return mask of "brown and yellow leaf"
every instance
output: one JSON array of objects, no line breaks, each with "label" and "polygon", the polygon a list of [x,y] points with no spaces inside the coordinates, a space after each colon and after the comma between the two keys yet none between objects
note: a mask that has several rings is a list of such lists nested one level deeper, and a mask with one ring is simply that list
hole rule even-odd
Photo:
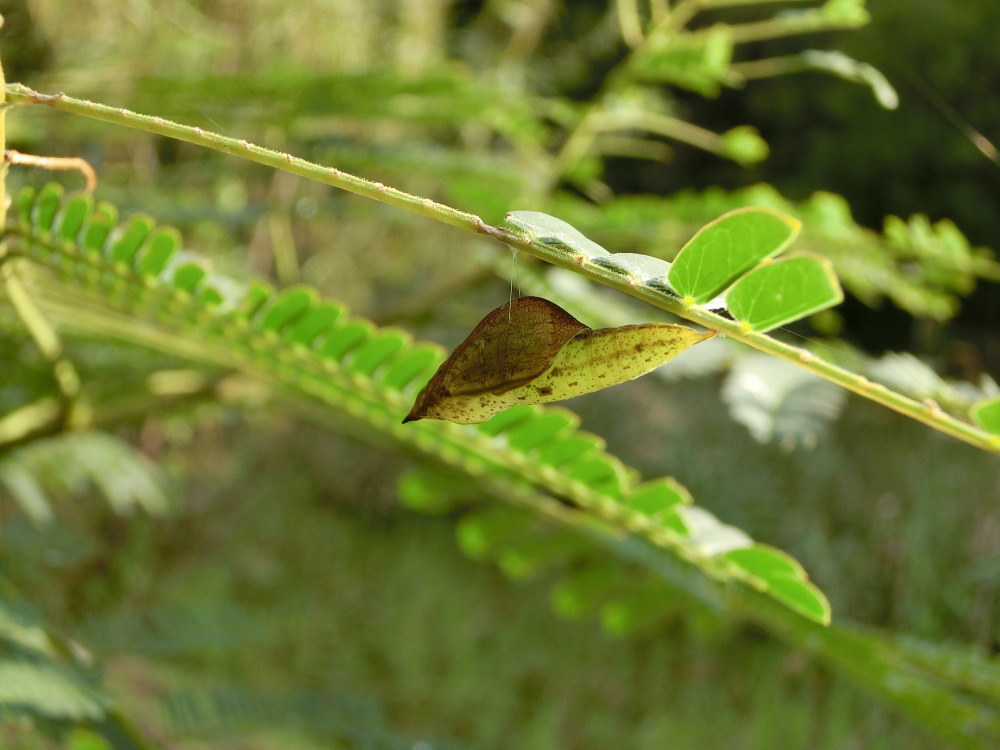
[{"label": "brown and yellow leaf", "polygon": [[442,419],[462,424],[479,423],[514,405],[559,401],[626,382],[652,370],[690,346],[714,335],[714,331],[700,332],[685,326],[653,323],[592,330],[553,303],[537,297],[521,297],[489,313],[445,361],[419,395],[403,423],[424,418]]}]

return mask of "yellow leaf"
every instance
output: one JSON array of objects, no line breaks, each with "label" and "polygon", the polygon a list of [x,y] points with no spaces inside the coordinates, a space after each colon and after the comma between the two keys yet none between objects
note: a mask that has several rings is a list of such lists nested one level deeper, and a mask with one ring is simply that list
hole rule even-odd
[{"label": "yellow leaf", "polygon": [[480,423],[514,405],[559,401],[626,382],[647,373],[694,344],[713,336],[715,331],[700,332],[685,326],[653,323],[592,330],[553,303],[537,297],[521,297],[489,313],[445,361],[419,395],[403,423],[424,418],[441,419],[462,424]]}]

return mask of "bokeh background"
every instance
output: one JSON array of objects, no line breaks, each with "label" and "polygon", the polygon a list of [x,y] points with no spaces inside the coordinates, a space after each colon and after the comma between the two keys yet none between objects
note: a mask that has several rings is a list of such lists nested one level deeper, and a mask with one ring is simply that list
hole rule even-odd
[{"label": "bokeh background", "polygon": [[[30,595],[49,622],[88,646],[128,713],[177,748],[450,747],[501,748],[939,748],[939,741],[809,658],[738,622],[690,608],[613,639],[593,619],[563,621],[549,607],[551,578],[514,581],[461,555],[450,516],[420,516],[398,508],[397,481],[414,466],[408,458],[310,426],[264,401],[255,409],[203,403],[122,424],[117,432],[166,469],[174,508],[166,517],[118,516],[92,493],[64,493],[54,520],[39,526],[9,502],[0,507],[0,566],[8,586]],[[235,1],[5,0],[0,48],[7,80],[158,114],[310,158],[501,220],[504,210],[540,208],[556,190],[575,191],[572,181],[551,175],[538,127],[591,100],[626,52],[606,2],[540,0]],[[717,516],[796,556],[844,617],[915,636],[996,650],[1000,641],[1000,476],[995,459],[855,398],[809,451],[759,443],[725,412],[718,375],[668,385],[650,379],[574,402],[586,428],[606,438],[610,450],[647,476],[676,475]],[[823,189],[845,196],[858,223],[879,230],[886,215],[951,218],[975,246],[996,245],[1000,167],[975,146],[973,130],[1000,140],[1000,53],[995,42],[1000,6],[990,1],[876,0],[864,29],[754,43],[739,54],[767,58],[809,48],[839,49],[882,70],[901,94],[898,110],[881,109],[866,88],[816,73],[768,79],[709,98],[672,90],[672,111],[712,131],[753,124],[771,146],[769,159],[748,167],[675,143],[661,162],[609,157],[600,176],[612,193],[660,196],[769,183],[793,201]],[[39,108],[21,108],[8,115],[10,146],[26,152],[84,156],[99,170],[99,197],[179,227],[188,245],[236,276],[312,284],[366,317],[450,345],[511,291],[509,254],[448,227],[218,154]],[[841,309],[842,338],[875,355],[904,349],[970,379],[1000,375],[997,288],[980,283],[950,322],[916,318],[886,302],[872,306],[849,298]],[[82,371],[98,378],[149,365],[156,358],[112,344],[69,340]],[[32,356],[16,326],[4,325],[2,387],[21,387]],[[490,100],[439,94],[454,71],[489,82]],[[21,749],[51,745],[15,720],[0,725],[0,743]],[[752,18],[753,8],[700,16],[695,25]],[[401,73],[427,94],[386,95]],[[50,175],[14,169],[11,185],[42,184]]]}]

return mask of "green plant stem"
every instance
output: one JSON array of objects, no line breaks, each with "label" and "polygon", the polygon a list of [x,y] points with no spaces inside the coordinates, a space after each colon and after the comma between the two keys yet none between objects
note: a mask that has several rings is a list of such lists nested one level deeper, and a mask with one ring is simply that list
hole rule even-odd
[{"label": "green plant stem", "polygon": [[[2,89],[0,93],[0,156],[6,152],[6,113],[8,106],[6,98],[6,83],[2,63],[0,61],[0,85]],[[4,228],[6,216],[7,202],[6,187],[7,162],[4,157],[0,162],[0,229]]]},{"label": "green plant stem", "polygon": [[60,95],[50,96],[39,94],[20,84],[7,84],[8,99],[15,104],[43,104],[55,109],[137,129],[208,147],[327,184],[452,225],[487,235],[547,262],[568,269],[630,295],[668,312],[704,326],[761,351],[797,365],[864,397],[983,450],[1000,455],[1000,437],[947,414],[934,401],[920,402],[828,362],[805,350],[791,346],[766,335],[744,331],[739,324],[700,308],[686,306],[683,301],[655,288],[631,282],[621,275],[511,230],[487,224],[478,216],[377,183],[253,144],[163,119]]},{"label": "green plant stem", "polygon": [[787,75],[793,73],[811,70],[800,55],[796,54],[734,63],[730,66],[731,70],[745,80],[756,80]]},{"label": "green plant stem", "polygon": [[792,18],[778,18],[730,26],[730,30],[734,44],[743,44],[787,37],[806,34],[856,28],[855,24],[847,23],[841,23],[837,24],[806,17],[800,19]]},{"label": "green plant stem", "polygon": [[[771,4],[814,3],[816,0],[681,0],[672,11],[668,13],[657,27],[654,33],[673,33],[686,26],[697,15],[702,12],[729,8]],[[784,19],[773,23],[780,25],[788,22]],[[815,31],[828,30],[823,28],[814,28]],[[772,23],[770,20],[762,23]]]},{"label": "green plant stem", "polygon": [[63,356],[62,346],[57,333],[37,306],[22,282],[16,268],[17,260],[6,255],[6,248],[0,244],[0,283],[7,298],[27,330],[40,354],[50,364],[59,393],[60,407],[57,420],[62,424],[75,424],[85,421],[86,410],[81,408],[80,393],[80,378],[72,362]]},{"label": "green plant stem", "polygon": [[596,132],[607,130],[642,129],[675,140],[683,142],[709,152],[718,154],[722,152],[722,139],[718,134],[685,121],[665,115],[649,112],[627,113],[603,112],[597,117]]},{"label": "green plant stem", "polygon": [[619,27],[624,41],[630,47],[637,47],[643,42],[642,21],[636,0],[618,0],[615,5]]}]

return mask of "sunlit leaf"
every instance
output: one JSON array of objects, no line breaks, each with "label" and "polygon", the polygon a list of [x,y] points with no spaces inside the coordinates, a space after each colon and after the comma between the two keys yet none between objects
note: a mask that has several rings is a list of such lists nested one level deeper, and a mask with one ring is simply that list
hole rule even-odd
[{"label": "sunlit leaf", "polygon": [[662,478],[644,483],[630,493],[627,504],[631,509],[648,516],[656,516],[672,510],[679,505],[690,505],[693,501],[687,489],[671,478]]},{"label": "sunlit leaf", "polygon": [[736,279],[765,259],[779,253],[789,245],[798,233],[800,225],[798,221],[774,210],[752,207],[734,210],[705,226],[684,246],[671,266],[666,278],[677,293],[692,300],[696,304],[707,302],[720,293]]},{"label": "sunlit leaf", "polygon": [[277,331],[281,330],[284,326],[295,320],[315,303],[317,295],[314,290],[304,287],[293,287],[283,292],[280,296],[273,298],[269,305],[262,311],[261,325],[266,329]]},{"label": "sunlit leaf", "polygon": [[995,434],[1000,434],[1000,396],[978,402],[971,407],[970,413],[974,421],[986,430]]},{"label": "sunlit leaf", "polygon": [[766,591],[769,595],[798,613],[816,622],[826,625],[830,623],[832,611],[828,600],[816,586],[807,580],[799,580],[791,578],[775,578],[767,581],[768,585]]},{"label": "sunlit leaf", "polygon": [[780,577],[804,578],[805,573],[801,565],[793,558],[777,549],[756,543],[754,546],[730,551],[722,556],[750,573],[765,579]]},{"label": "sunlit leaf", "polygon": [[784,552],[765,545],[754,544],[753,546],[727,551],[721,557],[735,564],[755,578],[767,594],[808,618],[823,624],[830,624],[831,608],[828,600],[816,586],[809,581],[804,570],[798,562]]},{"label": "sunlit leaf", "polygon": [[803,254],[762,264],[738,280],[726,294],[726,306],[732,316],[750,331],[766,332],[842,302],[843,293],[828,261],[817,256]]}]

